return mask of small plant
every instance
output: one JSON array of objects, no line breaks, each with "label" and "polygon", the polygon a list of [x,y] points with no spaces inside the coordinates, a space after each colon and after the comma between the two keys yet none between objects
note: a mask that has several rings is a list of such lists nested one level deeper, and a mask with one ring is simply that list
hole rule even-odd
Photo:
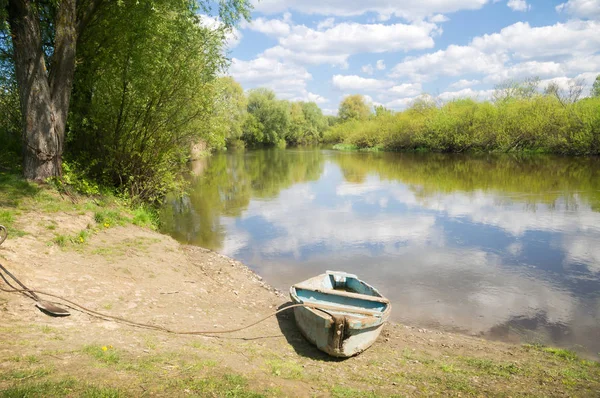
[{"label": "small plant", "polygon": [[65,247],[68,240],[66,236],[64,235],[58,235],[53,239],[53,243],[54,243],[60,247]]},{"label": "small plant", "polygon": [[120,363],[120,356],[119,354],[112,345],[104,346],[89,345],[89,346],[84,347],[83,352],[91,356],[102,363],[114,365]]}]

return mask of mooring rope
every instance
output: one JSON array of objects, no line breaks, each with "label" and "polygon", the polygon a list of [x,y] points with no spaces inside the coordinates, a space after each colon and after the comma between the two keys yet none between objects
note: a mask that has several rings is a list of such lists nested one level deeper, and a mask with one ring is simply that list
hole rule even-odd
[{"label": "mooring rope", "polygon": [[[23,284],[4,267],[0,263],[0,278],[11,288],[7,289],[0,285],[0,291],[11,293],[20,293],[42,305],[42,302],[37,295],[47,296],[63,301],[58,303],[50,303],[53,304],[61,304],[75,310],[100,319],[123,323],[130,326],[154,330],[171,334],[184,335],[204,335],[225,334],[232,333],[248,329],[278,314],[294,308],[304,307],[318,310],[323,312],[329,314],[326,309],[334,310],[336,309],[322,304],[317,305],[304,303],[294,304],[281,308],[250,324],[232,329],[216,330],[181,331],[161,326],[138,322],[122,317],[111,315],[93,310],[64,297],[48,292],[38,290],[30,289]],[[0,245],[6,237],[6,228],[0,225]],[[17,282],[22,288],[15,288],[4,275],[5,273]],[[2,240],[2,231],[4,236]]]},{"label": "mooring rope", "polygon": [[199,335],[222,334],[232,333],[247,329],[265,321],[270,318],[278,314],[291,309],[301,307],[311,308],[321,310],[320,306],[309,304],[294,304],[280,309],[250,324],[241,327],[230,329],[218,330],[181,331],[161,326],[138,322],[125,318],[111,315],[93,310],[66,298],[52,293],[30,289],[15,289],[17,288],[7,289],[0,286],[0,291],[11,293],[32,293],[55,298],[65,302],[52,304],[62,304],[70,308],[97,318],[124,323],[131,326],[159,331],[171,334],[186,335]]}]

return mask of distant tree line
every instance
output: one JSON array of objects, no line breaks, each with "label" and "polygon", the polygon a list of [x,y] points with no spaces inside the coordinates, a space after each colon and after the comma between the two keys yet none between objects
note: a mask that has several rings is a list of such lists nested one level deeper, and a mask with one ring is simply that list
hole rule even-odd
[{"label": "distant tree line", "polygon": [[508,81],[497,86],[491,100],[479,102],[472,99],[460,99],[444,102],[427,95],[420,96],[404,111],[394,112],[379,106],[372,113],[362,96],[349,96],[341,103],[338,114],[342,122],[329,129],[324,137],[325,142],[339,144],[338,148],[407,151],[463,152],[468,151],[499,152],[538,152],[581,155],[600,155],[600,75],[591,88],[590,96],[583,98],[583,81],[572,80],[565,89],[553,83],[542,89],[538,77],[521,81]]},{"label": "distant tree line", "polygon": [[273,91],[265,88],[260,88],[249,90],[246,96],[241,86],[230,77],[220,78],[217,84],[218,88],[213,126],[219,130],[219,135],[225,140],[218,146],[237,147],[280,147],[316,144],[321,142],[323,135],[329,126],[329,117],[324,116],[318,105],[313,102],[292,102],[278,99]]}]

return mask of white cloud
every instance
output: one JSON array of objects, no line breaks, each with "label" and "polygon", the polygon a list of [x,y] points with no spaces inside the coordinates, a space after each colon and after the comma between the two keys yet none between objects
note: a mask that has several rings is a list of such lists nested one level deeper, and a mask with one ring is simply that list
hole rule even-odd
[{"label": "white cloud", "polygon": [[334,75],[332,78],[332,82],[333,86],[340,90],[346,91],[351,90],[360,90],[362,91],[377,90],[393,86],[393,82],[385,80],[381,80],[369,78],[365,78],[355,75]]},{"label": "white cloud", "polygon": [[370,64],[368,64],[363,66],[362,65],[361,70],[362,72],[368,74],[368,75],[372,75],[374,73],[374,69],[372,65]]},{"label": "white cloud", "polygon": [[445,50],[440,50],[436,52],[416,57],[408,57],[402,62],[396,65],[391,71],[391,77],[409,77],[414,80],[419,81],[425,81],[437,76],[437,75],[458,76],[471,73],[485,73],[494,72],[500,70],[507,58],[504,54],[488,54],[470,46],[463,46],[451,45]]},{"label": "white cloud", "polygon": [[335,19],[333,18],[327,18],[327,19],[320,21],[317,26],[317,30],[322,30],[333,27],[335,23]]},{"label": "white cloud", "polygon": [[445,14],[463,10],[474,10],[482,8],[490,0],[403,0],[400,7],[397,0],[330,0],[325,2],[321,0],[305,0],[301,1],[291,0],[253,0],[255,10],[267,14],[274,14],[289,10],[293,10],[308,14],[343,16],[355,16],[362,15],[368,12],[373,12],[387,18],[393,15],[410,20],[415,20],[438,14]]},{"label": "white cloud", "polygon": [[449,18],[442,14],[437,14],[427,19],[431,22],[436,23],[441,23],[449,21]]},{"label": "white cloud", "polygon": [[401,110],[406,108],[411,105],[415,98],[401,98],[399,99],[395,99],[391,101],[389,101],[384,104],[386,108],[397,110]]},{"label": "white cloud", "polygon": [[344,22],[323,31],[314,30],[303,25],[294,26],[292,33],[288,36],[279,39],[279,44],[285,48],[296,51],[311,53],[355,54],[360,53],[380,53],[390,51],[402,51],[431,48],[434,44],[431,34],[438,27],[434,24],[422,22],[417,24],[390,24],[392,25],[351,23]]},{"label": "white cloud", "polygon": [[480,80],[472,80],[462,79],[450,85],[449,88],[460,89],[466,88],[475,85],[480,84]]},{"label": "white cloud", "polygon": [[600,1],[596,0],[570,0],[566,2],[561,4],[555,7],[557,12],[563,12],[578,18],[587,19],[600,19]]},{"label": "white cloud", "polygon": [[229,73],[246,88],[261,87],[266,87],[275,91],[281,98],[288,99],[302,97],[307,97],[309,93],[306,90],[307,81],[312,79],[312,75],[303,67],[291,64],[287,64],[268,58],[259,57],[250,61],[245,61],[233,58]]},{"label": "white cloud", "polygon": [[565,23],[557,23],[553,25],[538,27],[532,27],[527,23],[519,22],[504,28],[498,33],[484,35],[473,39],[471,46],[485,52],[512,52],[516,58],[526,59],[540,57],[567,56],[582,56],[594,54],[600,49],[600,23],[593,21],[572,20]]},{"label": "white cloud", "polygon": [[478,100],[490,100],[494,91],[493,89],[489,90],[474,90],[470,88],[466,88],[458,91],[454,91],[444,92],[438,95],[438,98],[444,101],[449,101],[457,99],[466,98],[472,98]]},{"label": "white cloud", "polygon": [[376,62],[376,66],[377,70],[385,70],[386,68],[386,66],[384,60],[379,60]]},{"label": "white cloud", "polygon": [[484,80],[487,82],[497,83],[508,80],[519,80],[528,77],[532,77],[534,76],[542,78],[555,76],[559,76],[566,73],[564,66],[560,63],[556,62],[548,62],[528,61],[511,66],[507,66],[503,69],[498,71],[492,75],[490,75]]},{"label": "white cloud", "polygon": [[328,102],[330,101],[326,98],[318,94],[313,93],[306,90],[303,90],[299,95],[295,97],[289,98],[289,100],[293,101],[314,102],[318,104],[323,104]]},{"label": "white cloud", "polygon": [[527,23],[519,22],[504,28],[499,32],[476,37],[467,46],[450,45],[446,49],[416,57],[408,57],[391,69],[391,77],[408,77],[415,81],[425,81],[438,76],[457,76],[472,74],[487,76],[486,81],[496,82],[506,78],[519,78],[533,76],[549,77],[571,75],[575,73],[594,71],[594,65],[600,65],[600,57],[596,54],[600,48],[600,23],[593,21],[572,20],[565,23],[557,23],[550,26],[532,27]]},{"label": "white cloud", "polygon": [[389,94],[390,93],[403,98],[408,97],[413,97],[419,95],[422,91],[422,87],[420,83],[406,83],[397,85],[389,89]]},{"label": "white cloud", "polygon": [[352,54],[367,53],[378,53],[430,48],[434,45],[432,36],[438,28],[435,24],[420,21],[414,24],[393,24],[389,25],[377,24],[341,23],[327,28],[322,26],[320,30],[315,30],[303,25],[292,25],[289,34],[278,37],[278,45],[264,51],[260,56],[302,64],[327,64],[348,68],[348,59]]},{"label": "white cloud", "polygon": [[251,21],[251,23],[244,23],[242,27],[269,35],[274,36],[284,36],[289,34],[291,30],[290,25],[286,22],[281,20],[275,19],[256,18]]},{"label": "white cloud", "polygon": [[531,6],[527,4],[526,0],[508,0],[507,5],[510,8],[514,11],[527,11],[531,9]]},{"label": "white cloud", "polygon": [[336,65],[347,69],[348,63],[347,64],[348,54],[333,54],[313,52],[304,52],[294,51],[280,46],[276,46],[268,49],[258,56],[260,57],[284,61],[285,62],[290,62],[296,64],[309,64],[316,65],[323,64]]}]

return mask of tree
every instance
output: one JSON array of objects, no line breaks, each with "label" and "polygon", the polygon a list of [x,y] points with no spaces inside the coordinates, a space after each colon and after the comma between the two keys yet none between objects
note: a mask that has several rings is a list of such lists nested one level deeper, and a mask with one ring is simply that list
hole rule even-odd
[{"label": "tree", "polygon": [[328,126],[328,122],[322,112],[321,108],[314,102],[301,102],[302,109],[307,126],[307,133],[305,136],[305,144],[319,142]]},{"label": "tree", "polygon": [[557,98],[562,105],[572,104],[578,101],[583,93],[584,85],[585,81],[580,78],[578,79],[570,79],[566,89],[561,88],[559,84],[555,82],[550,82],[544,90],[544,94],[550,96]]},{"label": "tree", "polygon": [[[114,2],[103,0],[0,0],[0,18],[8,21],[12,43],[15,78],[18,88],[23,125],[23,171],[26,178],[34,180],[43,180],[49,177],[60,175],[65,141],[65,133],[76,64],[76,49],[79,41],[91,22],[103,9],[117,7],[130,1]],[[242,17],[249,18],[249,4],[247,0],[221,0],[219,4],[219,15],[223,24],[230,27]],[[186,0],[189,9],[200,9],[208,11],[212,2],[208,0]]]},{"label": "tree", "polygon": [[338,117],[343,121],[354,119],[359,120],[363,120],[368,118],[370,114],[370,110],[363,96],[358,94],[356,95],[352,95],[345,97],[339,107],[338,113]]},{"label": "tree", "polygon": [[216,76],[227,65],[223,49],[224,35],[221,31],[205,27],[200,18],[185,2],[170,0],[137,0],[104,9],[102,14],[80,39],[78,54],[79,65],[75,77],[72,109],[67,137],[67,159],[78,162],[86,175],[127,193],[133,198],[146,201],[158,199],[167,191],[178,189],[182,180],[178,176],[188,156],[191,145],[203,139],[213,147],[224,147],[227,120],[212,117],[216,114],[232,113],[221,109],[221,100],[229,95],[221,91],[235,92],[237,88],[223,88]]},{"label": "tree", "polygon": [[592,88],[590,94],[591,97],[600,98],[600,75],[598,75],[595,80],[592,86]]},{"label": "tree", "polygon": [[[102,0],[85,1],[65,0],[57,2],[25,0],[4,0],[12,40],[13,59],[23,121],[23,172],[27,179],[40,180],[60,175],[66,123],[75,68],[76,40],[93,15],[102,4]],[[51,46],[51,50],[46,50],[47,45]],[[53,38],[49,44],[47,40]],[[81,7],[77,8],[79,2]]]},{"label": "tree", "polygon": [[250,90],[248,97],[248,113],[253,116],[246,125],[247,129],[244,131],[245,141],[255,145],[283,145],[290,126],[290,119],[289,102],[277,100],[274,92],[268,89],[262,88]]},{"label": "tree", "polygon": [[229,143],[235,143],[241,139],[243,132],[243,127],[247,114],[247,99],[244,94],[244,91],[240,84],[230,77],[221,77],[216,81],[215,86],[216,90],[214,108],[211,126],[211,130],[218,136],[222,137]]},{"label": "tree", "polygon": [[389,109],[386,108],[382,105],[377,105],[379,106],[375,106],[374,111],[375,109],[375,115],[378,117],[385,116],[389,116],[393,114],[393,112]]},{"label": "tree", "polygon": [[517,99],[530,99],[537,95],[540,82],[540,77],[531,77],[533,78],[528,78],[521,81],[508,80],[496,85],[494,92],[492,96],[495,102],[502,102]]}]

